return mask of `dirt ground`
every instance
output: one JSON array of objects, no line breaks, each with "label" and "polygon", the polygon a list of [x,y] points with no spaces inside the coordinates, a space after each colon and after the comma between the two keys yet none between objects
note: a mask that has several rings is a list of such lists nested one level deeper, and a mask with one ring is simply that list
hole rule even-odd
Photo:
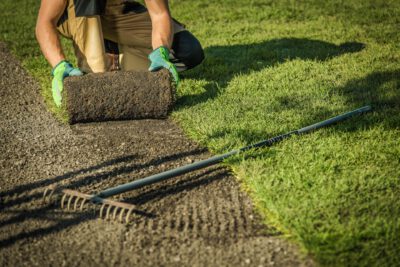
[{"label": "dirt ground", "polygon": [[77,212],[62,211],[58,206],[41,203],[41,194],[47,186],[55,184],[89,193],[211,156],[208,152],[186,138],[178,126],[169,120],[151,120],[82,124],[67,126],[58,122],[46,110],[39,92],[39,86],[7,51],[4,45],[0,44],[0,196],[0,266],[308,266],[313,265],[312,260],[302,258],[295,247],[280,237],[278,233],[262,225],[259,217],[254,211],[250,199],[241,191],[234,177],[224,167],[218,166],[202,170],[133,192],[125,193],[119,199],[137,205],[133,223],[127,226],[116,222],[99,219],[93,211]]}]

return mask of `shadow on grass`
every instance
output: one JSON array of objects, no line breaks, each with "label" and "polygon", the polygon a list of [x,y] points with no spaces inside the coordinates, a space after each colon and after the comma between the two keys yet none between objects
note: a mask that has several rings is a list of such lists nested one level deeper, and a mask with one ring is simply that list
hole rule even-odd
[{"label": "shadow on grass", "polygon": [[343,98],[347,110],[321,108],[319,111],[312,114],[306,119],[301,122],[302,125],[310,124],[327,118],[332,117],[344,112],[364,106],[369,105],[372,107],[372,112],[366,116],[353,118],[346,122],[342,123],[335,128],[339,131],[344,131],[349,132],[369,128],[374,125],[378,124],[386,129],[395,129],[400,127],[400,116],[398,115],[400,111],[400,69],[397,70],[372,72],[363,78],[352,80],[343,86],[331,89],[330,94]]},{"label": "shadow on grass", "polygon": [[[375,72],[368,75],[363,78],[350,81],[343,86],[332,88],[330,92],[331,96],[338,95],[345,100],[346,110],[325,107],[321,107],[317,110],[310,113],[299,122],[297,128],[301,128],[333,117],[352,110],[368,105],[372,106],[372,111],[364,115],[359,115],[348,119],[339,123],[335,126],[336,131],[351,132],[369,128],[378,124],[387,129],[400,129],[400,95],[400,68],[399,70]],[[246,129],[238,129],[233,132],[217,131],[208,137],[211,139],[221,138],[227,135],[232,139],[244,140],[249,145],[274,136],[266,136],[266,132],[261,129],[257,131]],[[277,112],[290,109],[302,110],[305,106],[309,106],[312,103],[300,102],[290,96],[287,96],[279,99],[280,105],[277,106]],[[290,130],[296,130],[296,125],[290,128]],[[274,135],[284,134],[276,132]]]},{"label": "shadow on grass", "polygon": [[323,61],[348,53],[353,53],[361,51],[365,48],[364,44],[356,42],[349,42],[337,45],[322,41],[296,38],[281,38],[254,44],[223,46],[212,46],[205,49],[206,59],[203,64],[194,70],[184,74],[184,77],[191,78],[197,78],[201,77],[209,82],[205,87],[206,91],[202,94],[188,95],[179,98],[177,104],[177,108],[195,105],[217,96],[224,89],[234,76],[260,70],[269,67],[291,60],[296,59]]},{"label": "shadow on grass", "polygon": [[[290,38],[281,38],[255,44],[224,46],[212,46],[205,49],[206,60],[198,69],[188,73],[187,78],[204,78],[209,83],[205,85],[205,92],[193,95],[186,95],[178,99],[177,109],[197,104],[214,98],[223,91],[235,75],[244,74],[270,67],[294,59],[325,61],[344,54],[359,52],[365,48],[364,44],[356,42],[347,42],[339,45],[317,40]],[[342,123],[336,128],[341,131],[354,131],[360,128],[365,128],[378,123],[388,128],[400,128],[400,118],[398,114],[400,110],[400,69],[389,71],[377,71],[369,74],[363,78],[350,81],[343,86],[332,88],[329,94],[339,96],[344,99],[347,109],[327,107],[322,107],[304,118],[296,127],[300,128],[333,117],[345,112],[368,105],[372,106],[373,112],[362,119],[354,118],[349,122]],[[279,132],[267,136],[264,130],[256,132],[250,129],[242,129],[229,133],[225,130],[220,132],[214,132],[210,139],[220,138],[227,135],[234,139],[244,140],[248,145],[283,133]],[[271,108],[277,111],[290,110],[299,110],[312,103],[288,95],[277,99],[278,106]],[[361,119],[363,123],[353,123]],[[289,129],[295,131],[295,125]]]}]

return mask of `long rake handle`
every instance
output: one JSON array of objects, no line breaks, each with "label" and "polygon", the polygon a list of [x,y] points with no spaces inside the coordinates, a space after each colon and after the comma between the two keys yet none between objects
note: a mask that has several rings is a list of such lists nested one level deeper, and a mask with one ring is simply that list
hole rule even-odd
[{"label": "long rake handle", "polygon": [[363,107],[314,124],[309,126],[274,137],[236,150],[233,150],[227,153],[221,155],[217,155],[207,159],[196,162],[180,167],[150,176],[131,182],[110,188],[100,192],[99,194],[95,195],[92,201],[96,202],[96,198],[105,198],[143,187],[155,183],[190,172],[203,168],[214,165],[221,162],[225,159],[231,156],[251,149],[270,146],[287,138],[295,134],[303,134],[320,128],[325,127],[346,119],[355,115],[370,111],[372,107],[368,106]]}]

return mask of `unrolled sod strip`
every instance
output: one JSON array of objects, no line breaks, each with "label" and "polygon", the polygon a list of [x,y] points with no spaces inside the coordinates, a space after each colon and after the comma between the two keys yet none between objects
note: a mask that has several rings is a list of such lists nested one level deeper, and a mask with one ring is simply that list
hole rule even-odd
[{"label": "unrolled sod strip", "polygon": [[158,72],[140,71],[123,71],[92,74],[88,74],[80,77],[69,77],[64,80],[63,103],[69,116],[69,123],[105,121],[110,120],[145,119],[157,119],[166,118],[174,103],[175,97],[175,87],[171,81],[170,74],[166,69]]}]

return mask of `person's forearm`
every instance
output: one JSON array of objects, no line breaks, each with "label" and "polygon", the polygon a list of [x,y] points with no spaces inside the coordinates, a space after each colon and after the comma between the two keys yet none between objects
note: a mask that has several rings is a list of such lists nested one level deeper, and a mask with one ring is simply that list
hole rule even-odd
[{"label": "person's forearm", "polygon": [[172,39],[173,33],[171,19],[169,16],[161,16],[163,17],[158,17],[152,21],[152,43],[153,49],[155,49],[161,46],[166,46],[169,50],[171,47],[172,43]]},{"label": "person's forearm", "polygon": [[37,39],[43,54],[48,61],[51,65],[53,67],[65,58],[59,38],[56,26],[57,22],[64,11],[66,6],[67,2],[66,0],[42,0],[37,20],[36,29],[36,37]]},{"label": "person's forearm", "polygon": [[36,29],[36,37],[37,39],[43,54],[52,67],[54,67],[61,61],[65,59],[65,58],[55,25],[49,22],[38,22]]},{"label": "person's forearm", "polygon": [[171,16],[169,11],[168,4],[168,0],[145,0],[151,18],[152,24],[152,44],[153,50],[161,46],[165,46],[170,49],[172,44],[173,36],[173,25]]},{"label": "person's forearm", "polygon": [[165,46],[169,49],[170,49],[172,45],[172,41],[173,31],[172,22],[170,16],[162,16],[155,18],[157,19],[152,20],[152,45],[153,49],[155,49],[161,46]]}]

